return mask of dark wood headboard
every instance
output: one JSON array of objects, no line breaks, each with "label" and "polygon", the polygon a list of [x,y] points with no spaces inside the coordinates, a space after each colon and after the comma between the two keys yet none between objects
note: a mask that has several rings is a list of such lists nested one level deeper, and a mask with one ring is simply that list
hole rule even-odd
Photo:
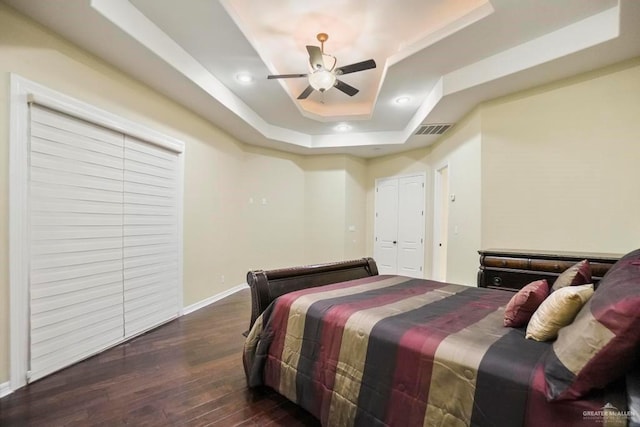
[{"label": "dark wood headboard", "polygon": [[487,249],[479,251],[480,257],[480,266],[478,274],[478,286],[496,289],[507,290],[515,292],[531,281],[541,279],[546,279],[551,286],[561,273],[579,261],[586,259],[590,262],[593,282],[595,286],[622,254],[611,254],[580,252],[539,251],[503,249]]},{"label": "dark wood headboard", "polygon": [[378,275],[377,265],[372,258],[360,258],[362,259],[313,265],[271,270],[255,270],[247,272],[247,282],[251,290],[252,307],[251,312],[250,329],[258,317],[268,306],[273,300],[282,295],[293,291],[372,276]]}]

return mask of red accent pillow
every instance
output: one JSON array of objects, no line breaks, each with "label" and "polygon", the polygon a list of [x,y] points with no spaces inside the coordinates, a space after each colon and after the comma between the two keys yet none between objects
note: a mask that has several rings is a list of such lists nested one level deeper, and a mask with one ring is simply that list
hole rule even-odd
[{"label": "red accent pillow", "polygon": [[521,327],[526,325],[536,310],[549,294],[549,287],[546,279],[536,281],[532,282],[520,289],[510,300],[506,307],[504,317],[504,327]]},{"label": "red accent pillow", "polygon": [[640,248],[626,255],[613,265],[601,281],[593,296],[581,310],[572,324],[561,329],[556,340],[545,356],[544,369],[547,386],[547,399],[552,400],[570,400],[580,398],[593,389],[603,388],[609,383],[624,375],[637,361],[636,357],[640,352]]}]

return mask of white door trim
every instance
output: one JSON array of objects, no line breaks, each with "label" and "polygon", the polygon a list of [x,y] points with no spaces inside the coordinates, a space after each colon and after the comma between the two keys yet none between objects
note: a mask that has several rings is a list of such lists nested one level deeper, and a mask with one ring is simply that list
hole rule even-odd
[{"label": "white door trim", "polygon": [[441,238],[442,207],[440,201],[443,197],[442,192],[442,178],[441,171],[446,168],[448,172],[449,180],[451,175],[450,164],[448,160],[437,165],[434,169],[434,181],[433,204],[433,220],[432,265],[432,279],[438,280],[437,275],[439,272],[439,242]]},{"label": "white door trim", "polygon": [[179,303],[178,308],[182,308],[183,282],[182,278],[183,264],[183,235],[182,222],[183,208],[184,142],[137,123],[85,103],[14,74],[10,74],[9,163],[9,232],[10,346],[10,386],[13,391],[25,385],[26,381],[29,353],[29,291],[28,287],[29,255],[28,195],[29,183],[28,173],[29,121],[29,102],[34,102],[79,118],[141,139],[150,143],[178,153],[179,157],[178,244],[178,285]]},{"label": "white door trim", "polygon": [[28,246],[29,235],[28,216],[24,213],[28,212],[28,159],[29,117],[28,102],[29,86],[28,82],[11,74],[10,79],[10,124],[9,165],[9,265],[10,301],[10,388],[14,390],[26,384],[26,377],[28,361],[29,334],[28,330],[29,320],[29,294],[27,286],[28,282],[29,260]]}]

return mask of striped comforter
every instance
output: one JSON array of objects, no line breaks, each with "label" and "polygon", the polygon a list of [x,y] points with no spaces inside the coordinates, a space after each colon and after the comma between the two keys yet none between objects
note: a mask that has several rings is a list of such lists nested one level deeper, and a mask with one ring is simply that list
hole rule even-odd
[{"label": "striped comforter", "polygon": [[603,425],[602,417],[587,415],[609,403],[622,410],[627,406],[623,390],[598,393],[588,400],[547,403],[544,394],[545,386],[541,363],[548,344],[524,339],[524,330],[503,327],[503,311],[512,293],[397,276],[374,276],[362,279],[294,292],[281,296],[258,318],[245,343],[244,364],[250,386],[267,385],[314,414],[327,426],[473,426],[498,426]]}]

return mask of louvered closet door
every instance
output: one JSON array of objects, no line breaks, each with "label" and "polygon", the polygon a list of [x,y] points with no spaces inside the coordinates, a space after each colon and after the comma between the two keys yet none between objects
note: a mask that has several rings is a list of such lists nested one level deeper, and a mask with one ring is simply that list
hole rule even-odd
[{"label": "louvered closet door", "polygon": [[127,136],[125,140],[124,219],[124,266],[125,336],[134,335],[177,316],[178,307],[177,184],[178,158],[176,154]]},{"label": "louvered closet door", "polygon": [[123,204],[123,135],[32,104],[31,110],[30,169],[30,380],[34,380],[100,351],[123,338],[122,278]]}]

